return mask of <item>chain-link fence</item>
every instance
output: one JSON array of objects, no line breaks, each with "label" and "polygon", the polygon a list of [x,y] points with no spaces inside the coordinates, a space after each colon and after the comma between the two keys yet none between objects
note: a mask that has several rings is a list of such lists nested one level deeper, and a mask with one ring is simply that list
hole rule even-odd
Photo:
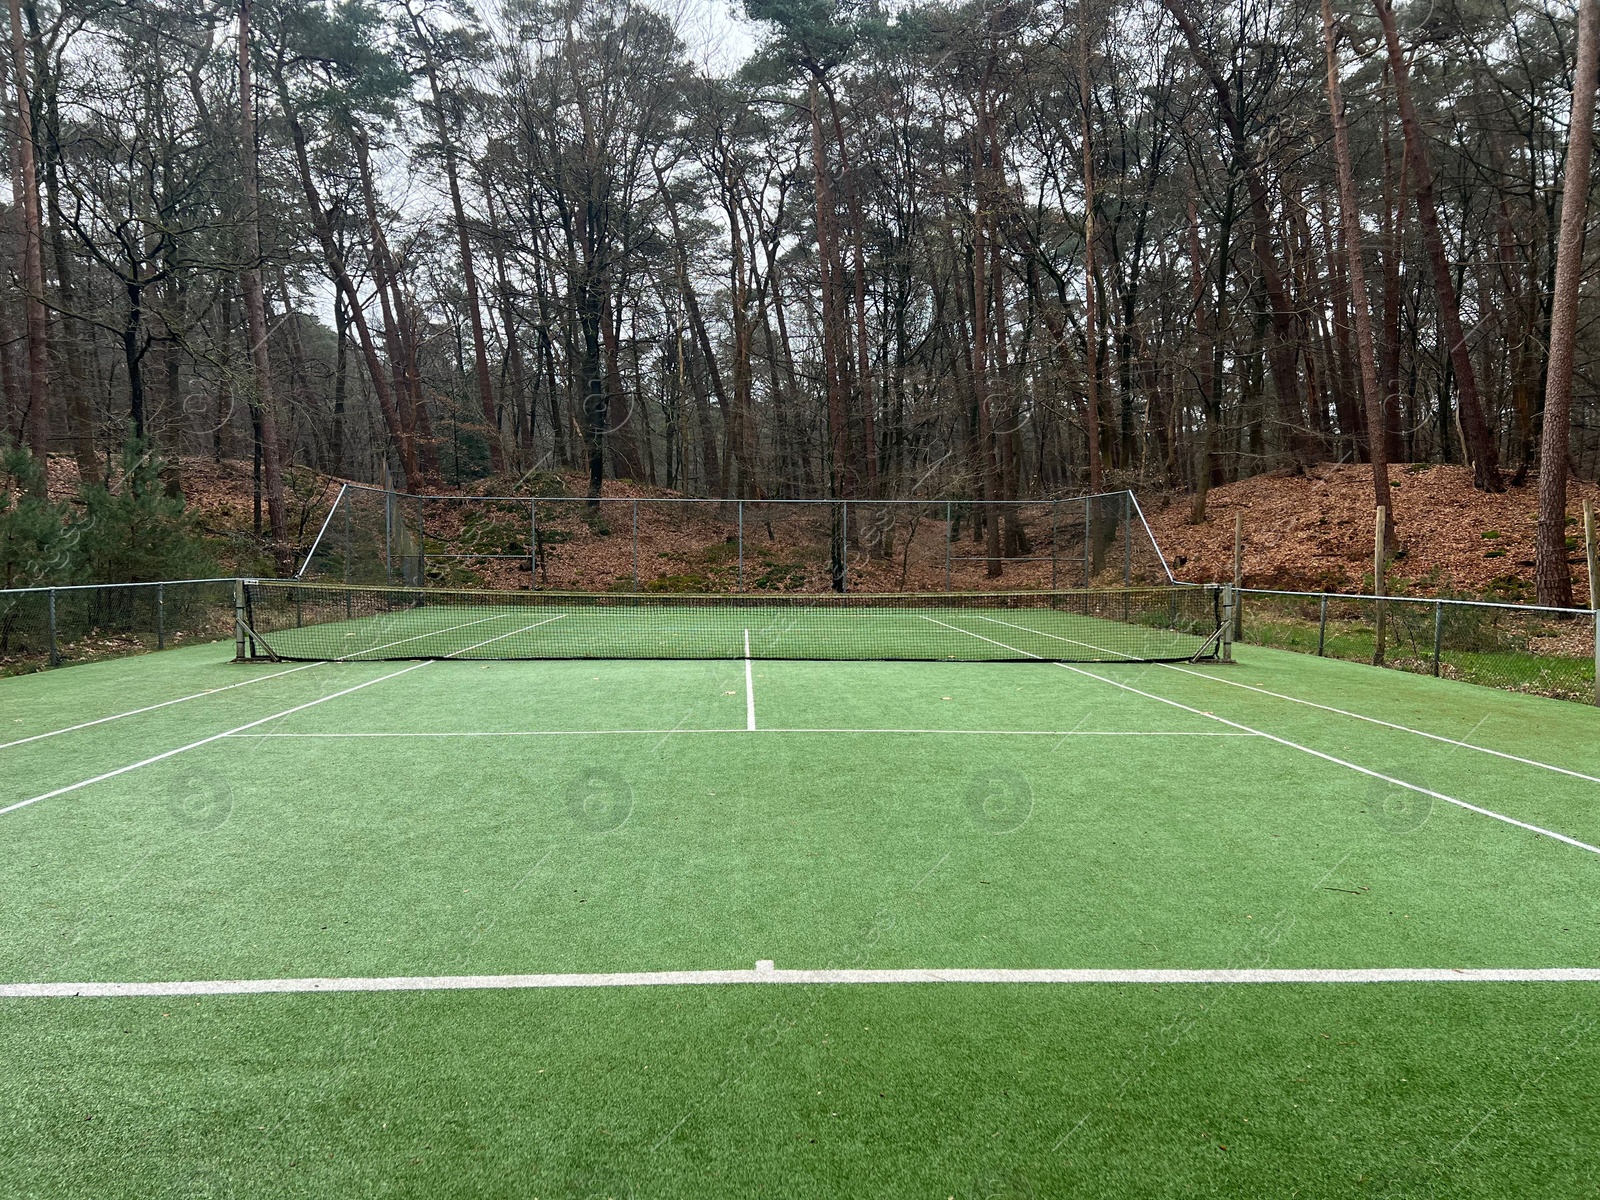
[{"label": "chain-link fence", "polygon": [[1241,589],[1238,639],[1250,644],[1282,648],[1517,691],[1592,703],[1596,701],[1595,612],[1447,599],[1357,596]]},{"label": "chain-link fence", "polygon": [[1135,499],[1129,492],[1047,501],[807,501],[638,498],[418,496],[347,484],[336,499],[297,578],[327,582],[471,588],[708,593],[853,591],[875,593],[1164,585],[1173,581]]},{"label": "chain-link fence", "polygon": [[151,583],[48,587],[0,591],[0,674],[16,674],[51,666],[79,663],[171,647],[231,638],[234,626],[233,579],[207,579]]}]

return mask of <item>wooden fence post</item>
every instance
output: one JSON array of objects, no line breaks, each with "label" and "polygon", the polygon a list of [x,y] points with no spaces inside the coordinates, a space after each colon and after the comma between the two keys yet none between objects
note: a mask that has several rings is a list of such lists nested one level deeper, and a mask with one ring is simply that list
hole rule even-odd
[{"label": "wooden fence post", "polygon": [[1374,540],[1374,581],[1375,611],[1375,642],[1373,664],[1382,666],[1385,658],[1386,613],[1383,598],[1386,594],[1385,585],[1386,552],[1385,541],[1386,509],[1381,505],[1376,508]]}]

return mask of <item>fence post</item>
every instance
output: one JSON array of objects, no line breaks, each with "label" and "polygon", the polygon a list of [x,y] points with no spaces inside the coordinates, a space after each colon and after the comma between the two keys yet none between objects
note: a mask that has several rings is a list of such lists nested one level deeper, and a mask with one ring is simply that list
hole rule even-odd
[{"label": "fence post", "polygon": [[1132,503],[1132,493],[1130,489],[1123,493],[1124,571],[1124,588],[1131,587],[1132,550],[1131,527]]},{"label": "fence post", "polygon": [[52,587],[48,593],[47,603],[49,644],[48,663],[50,667],[59,666],[60,660],[57,639],[57,619],[56,590]]},{"label": "fence post", "polygon": [[164,584],[158,583],[156,587],[155,598],[155,618],[158,650],[164,649]]},{"label": "fence post", "polygon": [[349,494],[344,493],[344,527],[343,531],[344,551],[344,582],[347,586],[351,581],[352,564],[351,529],[351,512]]},{"label": "fence post", "polygon": [[1594,505],[1592,500],[1584,500],[1584,525],[1589,586],[1590,606],[1594,613],[1595,655],[1595,703],[1600,706],[1600,572],[1597,568],[1597,550]]},{"label": "fence post", "polygon": [[1383,598],[1385,594],[1385,528],[1386,510],[1382,505],[1376,507],[1374,542],[1375,641],[1373,664],[1382,666],[1385,658],[1386,612]]},{"label": "fence post", "polygon": [[530,590],[536,589],[537,585],[538,557],[538,539],[536,505],[536,499],[530,501]]},{"label": "fence post", "polygon": [[1434,631],[1432,665],[1432,674],[1436,677],[1440,676],[1441,647],[1442,639],[1442,603],[1436,599],[1434,607]]},{"label": "fence post", "polygon": [[632,590],[638,592],[639,574],[638,567],[639,563],[638,538],[638,501],[636,497],[632,502],[632,573],[633,577]]},{"label": "fence post", "polygon": [[743,514],[743,503],[742,498],[737,501],[737,533],[738,555],[738,591],[744,592],[744,542],[743,531],[744,527]]},{"label": "fence post", "polygon": [[1051,537],[1051,591],[1058,590],[1057,542],[1058,522],[1059,500],[1053,500],[1051,511],[1052,520]]},{"label": "fence post", "polygon": [[1233,659],[1234,624],[1237,593],[1230,585],[1224,585],[1222,592],[1222,633],[1220,653],[1220,661],[1232,663]]},{"label": "fence post", "polygon": [[246,662],[246,625],[244,580],[234,579],[235,647],[235,662]]},{"label": "fence post", "polygon": [[953,507],[951,501],[947,499],[945,506],[945,590],[948,594],[951,590]]},{"label": "fence post", "polygon": [[841,593],[848,593],[848,499],[840,500],[841,506]]},{"label": "fence post", "polygon": [[1320,599],[1319,614],[1319,628],[1317,650],[1317,656],[1325,656],[1325,648],[1328,602],[1328,598],[1325,593]]},{"label": "fence post", "polygon": [[[1240,595],[1242,584],[1243,550],[1243,510],[1236,512],[1235,519],[1232,586],[1236,595]],[[1233,635],[1236,639],[1242,638],[1242,604],[1237,604],[1235,612],[1235,624]]]},{"label": "fence post", "polygon": [[418,536],[417,559],[418,577],[416,586],[421,588],[426,586],[426,578],[425,571],[426,563],[425,540],[425,514],[423,498],[419,496],[417,500],[418,518]]},{"label": "fence post", "polygon": [[1083,586],[1086,591],[1089,587],[1091,580],[1091,549],[1092,523],[1091,514],[1092,498],[1086,497],[1084,501],[1084,541],[1083,564]]}]

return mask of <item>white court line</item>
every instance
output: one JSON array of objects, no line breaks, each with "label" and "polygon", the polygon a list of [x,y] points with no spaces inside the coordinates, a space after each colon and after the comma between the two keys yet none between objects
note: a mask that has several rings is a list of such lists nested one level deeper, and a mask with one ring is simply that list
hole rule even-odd
[{"label": "white court line", "polygon": [[[744,733],[751,730],[731,728],[687,728],[679,726],[669,729],[540,730],[490,731],[429,731],[415,732],[393,731],[283,732],[241,734],[241,739],[465,738],[567,737]],[[1069,737],[1196,738],[1241,738],[1255,735],[1236,731],[1173,731],[1017,730],[902,728],[762,727],[754,731],[769,734],[825,734],[892,735]]]},{"label": "white court line", "polygon": [[[1129,692],[1263,738],[1364,775],[1450,804],[1463,809],[1564,843],[1600,856],[1600,847],[1459,799],[1379,772],[1266,732],[1255,729],[1164,697],[1065,663],[1051,663],[1056,666]],[[1046,662],[1039,656],[973,632],[924,616],[924,619],[1012,651]]]},{"label": "white court line", "polygon": [[1600,785],[1600,777],[1586,774],[1566,768],[1405,726],[1366,715],[1267,690],[1259,687],[1168,664],[1161,664],[1181,673],[1259,693],[1268,696],[1418,736],[1460,748],[1464,748],[1521,764],[1543,769]]},{"label": "white court line", "polygon": [[504,639],[561,619],[569,614],[564,613],[553,617],[546,618],[520,628],[461,649],[443,657],[447,659],[453,659],[460,655]]},{"label": "white court line", "polygon": [[85,722],[72,726],[33,735],[0,744],[1,750],[88,728],[134,715],[138,715],[181,703],[271,679],[325,664],[321,662],[313,662],[212,689]]},{"label": "white court line", "polygon": [[422,633],[377,646],[364,648],[334,660],[342,662],[353,661],[362,661],[360,655],[371,654],[400,645],[437,636],[446,633],[500,619],[506,613],[497,613],[492,616]]},{"label": "white court line", "polygon": [[756,722],[755,705],[750,645],[750,630],[744,629],[744,661],[746,688],[747,710],[747,731],[756,731]]},{"label": "white court line", "polygon": [[1299,985],[1451,983],[1600,983],[1600,968],[1470,968],[1062,969],[953,968],[949,969],[758,969],[592,973],[298,978],[149,982],[0,983],[0,998],[115,998],[312,993],[732,985],[1031,984],[1111,984],[1134,985],[1219,984],[1242,985],[1282,984]]},{"label": "white court line", "polygon": [[[1209,681],[1246,690],[1417,736],[1590,782],[1600,784],[1600,778],[1551,764],[1405,726],[1366,715],[1271,691],[1263,688],[1169,663],[1160,663],[1162,667]],[[976,618],[1049,638],[1114,654],[1122,652],[975,613]]]},{"label": "white court line", "polygon": [[228,730],[73,784],[0,808],[0,816],[42,801],[60,796],[164,760],[211,743],[310,708],[431,664],[425,661],[379,677]]}]

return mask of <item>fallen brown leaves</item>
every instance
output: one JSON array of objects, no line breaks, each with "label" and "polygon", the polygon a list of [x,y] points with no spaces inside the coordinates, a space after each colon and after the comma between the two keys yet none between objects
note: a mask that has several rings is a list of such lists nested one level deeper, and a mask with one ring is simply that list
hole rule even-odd
[{"label": "fallen brown leaves", "polygon": [[[1211,490],[1205,524],[1188,524],[1190,497],[1176,496],[1146,513],[1156,538],[1178,578],[1190,581],[1225,581],[1231,577],[1235,513],[1244,512],[1244,585],[1295,590],[1353,591],[1370,587],[1374,504],[1369,466],[1342,465],[1315,467],[1308,476],[1265,475]],[[1473,490],[1470,470],[1458,466],[1392,466],[1391,480],[1400,553],[1391,570],[1391,589],[1427,594],[1443,591],[1524,600],[1532,598],[1537,496],[1533,484],[1493,496]],[[1574,590],[1580,605],[1587,600],[1587,572],[1581,544],[1582,499],[1600,500],[1600,486],[1574,483],[1569,486],[1568,510]]]}]

